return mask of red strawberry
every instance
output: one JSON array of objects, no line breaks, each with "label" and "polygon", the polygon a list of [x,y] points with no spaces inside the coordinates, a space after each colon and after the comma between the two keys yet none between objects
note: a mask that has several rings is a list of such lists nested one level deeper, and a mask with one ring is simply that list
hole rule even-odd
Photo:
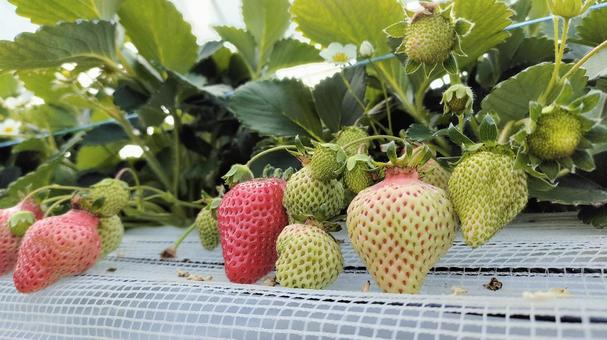
[{"label": "red strawberry", "polygon": [[97,231],[99,219],[86,211],[78,210],[71,210],[62,215],[46,218],[39,221],[32,225],[25,236],[19,249],[17,264],[13,275],[15,286],[21,293],[29,293],[43,289],[63,277],[82,273],[95,264],[101,253],[101,241]]},{"label": "red strawberry", "polygon": [[12,270],[17,258],[17,253],[22,237],[13,235],[9,227],[8,222],[12,215],[20,211],[28,211],[33,213],[36,220],[42,218],[43,213],[38,205],[32,200],[26,200],[10,208],[0,210],[0,275]]},{"label": "red strawberry", "polygon": [[276,246],[276,240],[281,231],[288,223],[288,218],[285,210],[282,205],[284,190],[287,183],[283,180],[272,178],[268,179],[258,179],[238,184],[224,196],[218,210],[217,215],[226,273],[230,281],[238,283],[254,283],[272,270],[277,259]]}]

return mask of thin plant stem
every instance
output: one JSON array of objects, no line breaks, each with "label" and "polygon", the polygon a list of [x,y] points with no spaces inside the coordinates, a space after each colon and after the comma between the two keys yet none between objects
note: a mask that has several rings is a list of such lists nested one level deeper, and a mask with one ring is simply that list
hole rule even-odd
[{"label": "thin plant stem", "polygon": [[566,79],[570,77],[582,66],[591,58],[604,48],[607,48],[607,40],[597,46],[589,52],[572,67],[562,78],[562,79]]}]

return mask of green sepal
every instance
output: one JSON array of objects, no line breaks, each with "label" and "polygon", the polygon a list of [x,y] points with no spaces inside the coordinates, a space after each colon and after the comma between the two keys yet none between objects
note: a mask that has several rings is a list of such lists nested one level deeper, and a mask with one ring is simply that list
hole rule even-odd
[{"label": "green sepal", "polygon": [[409,58],[407,58],[404,69],[406,74],[412,74],[416,72],[422,67],[422,63],[415,61]]},{"label": "green sepal", "polygon": [[13,214],[9,219],[7,224],[12,235],[19,237],[24,236],[26,232],[32,224],[33,225],[36,221],[36,217],[32,212],[28,211],[20,211]]},{"label": "green sepal", "polygon": [[458,74],[459,72],[457,60],[453,54],[449,54],[448,58],[444,61],[442,65],[447,72],[451,74]]},{"label": "green sepal", "polygon": [[386,34],[388,38],[404,38],[406,34],[406,31],[409,25],[406,21],[400,21],[389,26],[384,29],[384,33]]},{"label": "green sepal", "polygon": [[459,131],[457,127],[452,124],[450,124],[447,130],[449,139],[455,144],[459,146],[463,146],[470,145],[474,144],[474,142],[460,131]]},{"label": "green sepal", "polygon": [[573,101],[569,106],[572,109],[578,109],[582,113],[590,112],[592,110],[599,104],[601,97],[601,92],[597,90],[592,90],[587,94]]},{"label": "green sepal", "polygon": [[607,126],[600,124],[595,126],[585,135],[586,139],[592,143],[597,144],[607,144]]},{"label": "green sepal", "polygon": [[563,85],[560,92],[555,101],[555,104],[560,105],[565,105],[572,102],[573,99],[575,95],[575,92],[571,83],[569,80],[566,80]]},{"label": "green sepal", "polygon": [[479,132],[479,137],[482,142],[496,141],[498,136],[498,128],[496,123],[492,116],[493,115],[488,114],[484,116],[484,117],[480,125]]},{"label": "green sepal", "polygon": [[366,170],[368,171],[372,171],[378,168],[375,165],[374,160],[369,155],[365,154],[357,154],[348,158],[346,162],[346,169],[347,171],[351,171],[355,168],[358,163],[362,163],[366,165]]},{"label": "green sepal", "polygon": [[457,35],[461,37],[464,37],[469,34],[472,30],[475,24],[472,22],[466,19],[462,18],[458,18],[455,22],[454,28],[455,30]]},{"label": "green sepal", "polygon": [[232,187],[239,183],[248,181],[254,178],[254,175],[247,165],[239,164],[234,164],[230,169],[222,178],[226,184],[230,187]]},{"label": "green sepal", "polygon": [[576,150],[572,157],[573,162],[577,168],[587,172],[593,172],[596,168],[596,164],[590,150]]}]

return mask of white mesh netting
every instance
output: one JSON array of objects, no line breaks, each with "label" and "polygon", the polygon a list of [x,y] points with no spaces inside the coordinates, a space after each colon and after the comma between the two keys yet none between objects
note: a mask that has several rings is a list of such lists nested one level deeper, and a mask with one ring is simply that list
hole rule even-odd
[{"label": "white mesh netting", "polygon": [[[346,268],[336,283],[324,291],[294,290],[258,285],[237,285],[228,283],[223,270],[220,249],[210,252],[202,249],[193,233],[183,244],[175,261],[160,260],[159,254],[182,231],[176,228],[142,228],[129,231],[121,248],[84,275],[64,280],[44,291],[33,295],[17,295],[9,276],[0,277],[0,339],[42,338],[196,338],[277,339],[324,338],[453,339],[476,338],[501,339],[553,338],[607,339],[607,231],[580,224],[571,214],[526,215],[502,232],[487,245],[475,251],[465,247],[460,239],[428,276],[421,294],[416,296],[381,294],[372,282],[370,292],[362,292],[361,288],[370,277],[351,247],[343,230],[335,236],[342,241]],[[553,288],[568,288],[571,297],[536,300],[521,297],[524,291],[545,291]],[[214,278],[209,282],[193,282],[177,276],[177,269]],[[483,287],[493,276],[504,284],[501,290],[491,291]],[[469,292],[464,296],[452,296],[452,287],[463,287]]]}]

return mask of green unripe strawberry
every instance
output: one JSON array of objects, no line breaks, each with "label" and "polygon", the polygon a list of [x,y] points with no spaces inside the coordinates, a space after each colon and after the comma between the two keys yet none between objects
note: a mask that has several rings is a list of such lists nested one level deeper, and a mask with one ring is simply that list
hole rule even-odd
[{"label": "green unripe strawberry", "polygon": [[89,189],[78,192],[73,199],[72,203],[84,210],[101,217],[110,217],[119,213],[129,202],[130,196],[128,184],[122,181],[114,179],[105,179],[93,185]]},{"label": "green unripe strawberry", "polygon": [[344,178],[344,182],[347,188],[353,192],[358,193],[363,190],[372,185],[373,183],[372,175],[368,172],[364,165],[359,163],[350,171],[346,171]]},{"label": "green unripe strawberry", "polygon": [[358,193],[370,186],[374,183],[371,171],[377,170],[377,167],[373,164],[373,160],[369,155],[358,154],[348,158],[346,165],[346,169],[344,178],[345,187],[354,193]]},{"label": "green unripe strawberry", "polygon": [[114,216],[99,219],[99,223],[97,231],[101,240],[101,249],[102,257],[106,256],[110,253],[116,250],[120,245],[122,241],[124,233],[124,227],[121,220],[118,216],[114,215]]},{"label": "green unripe strawberry", "polygon": [[278,237],[276,244],[278,259],[276,263],[276,279],[282,287],[297,288],[322,289],[334,282],[343,270],[343,258],[340,247],[334,239],[325,231],[315,226],[299,224],[294,224],[285,227]]},{"label": "green unripe strawberry", "polygon": [[516,169],[514,156],[511,152],[489,151],[480,151],[466,155],[455,168],[449,182],[449,191],[452,202],[461,222],[461,230],[466,244],[472,247],[478,247],[485,243],[522,211],[528,200],[527,178],[524,170]]},{"label": "green unripe strawberry", "polygon": [[430,184],[434,186],[442,189],[446,191],[448,190],[448,183],[451,173],[442,167],[439,163],[432,159],[429,160],[429,161],[418,169],[419,177],[423,182]]},{"label": "green unripe strawberry", "polygon": [[339,176],[346,158],[344,151],[338,145],[332,144],[318,144],[316,147],[310,161],[309,166],[312,176],[316,179],[326,181],[337,178]]},{"label": "green unripe strawberry", "polygon": [[[352,126],[343,129],[338,135],[335,143],[343,148],[347,145],[358,140],[368,137],[368,135],[366,131],[358,127]],[[356,143],[343,149],[348,156],[356,155],[359,151],[359,148],[361,153],[367,153],[370,141],[364,141],[366,142]]]},{"label": "green unripe strawberry", "polygon": [[582,123],[575,115],[564,110],[560,109],[550,113],[541,115],[537,122],[537,126],[534,132],[528,136],[528,144],[530,152],[535,156],[543,160],[555,160],[572,156],[580,142],[582,138]]},{"label": "green unripe strawberry", "polygon": [[344,189],[342,183],[336,180],[324,181],[317,180],[312,177],[310,168],[306,166],[297,172],[288,180],[283,199],[283,204],[287,211],[290,221],[302,223],[308,219],[312,218],[319,222],[325,221],[339,214],[343,205],[344,197]]},{"label": "green unripe strawberry", "polygon": [[446,18],[439,14],[434,14],[430,15],[418,15],[409,25],[405,33],[405,40],[404,45],[407,56],[416,62],[428,64],[437,64],[441,63],[447,59],[454,48],[456,41],[456,32],[453,24]]},{"label": "green unripe strawberry", "polygon": [[199,236],[201,243],[204,248],[208,250],[212,250],[218,246],[219,242],[219,235],[217,219],[213,210],[209,205],[200,211],[196,218],[195,223],[199,232]]}]

